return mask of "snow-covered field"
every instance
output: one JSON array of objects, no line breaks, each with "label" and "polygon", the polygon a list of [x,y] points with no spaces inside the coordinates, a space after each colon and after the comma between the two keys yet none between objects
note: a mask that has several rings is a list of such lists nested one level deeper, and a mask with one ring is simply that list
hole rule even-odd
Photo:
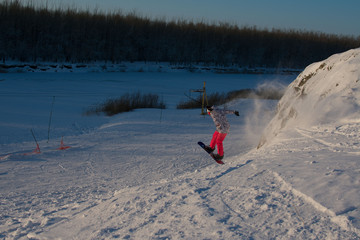
[{"label": "snow-covered field", "polygon": [[[190,89],[200,89],[206,80],[207,92],[237,90],[275,81],[290,84],[297,76],[271,75],[243,75],[175,72],[77,73],[12,73],[0,75],[0,239],[360,239],[360,146],[359,87],[360,71],[359,50],[352,52],[354,60],[344,60],[344,55],[334,56],[334,63],[325,77],[319,73],[310,76],[315,81],[330,77],[335,70],[343,73],[336,84],[349,87],[341,93],[352,91],[350,95],[330,98],[328,103],[335,108],[345,109],[340,100],[346,98],[345,103],[352,104],[348,111],[337,111],[339,117],[334,117],[333,112],[320,113],[333,118],[300,118],[306,109],[290,104],[279,105],[278,109],[298,114],[276,115],[262,136],[263,130],[274,116],[277,101],[242,99],[229,103],[224,107],[239,110],[241,117],[229,116],[231,130],[225,141],[225,165],[218,165],[196,144],[199,140],[209,142],[215,128],[209,116],[200,116],[200,110],[177,110],[176,105]],[[139,90],[159,94],[167,105],[167,109],[141,109],[111,117],[82,115],[87,107],[115,96]],[[26,154],[37,149],[30,129],[32,129],[39,143],[41,154]],[[297,83],[318,69],[315,65],[300,75]],[[284,98],[289,100],[294,86],[290,86]],[[66,150],[58,150],[62,136]],[[300,91],[312,97],[310,89]],[[327,96],[334,96],[328,85]],[[349,78],[354,82],[351,86],[345,84]],[[261,137],[263,146],[256,150]],[[49,132],[49,116],[52,108],[52,115]],[[319,91],[312,94],[319,96]]]}]

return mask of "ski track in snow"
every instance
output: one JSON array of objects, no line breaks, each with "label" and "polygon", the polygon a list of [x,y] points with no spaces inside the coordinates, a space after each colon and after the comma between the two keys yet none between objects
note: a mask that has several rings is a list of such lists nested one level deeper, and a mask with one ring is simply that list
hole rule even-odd
[{"label": "ski track in snow", "polygon": [[[82,239],[113,239],[117,238],[126,239],[269,239],[275,236],[280,239],[356,239],[356,235],[343,229],[333,222],[328,214],[320,211],[308,201],[298,194],[295,194],[279,176],[267,170],[257,170],[252,160],[248,160],[243,164],[233,164],[221,170],[212,165],[202,171],[182,175],[172,180],[164,180],[138,187],[128,188],[116,192],[113,197],[53,227],[49,231],[34,237],[40,239],[53,236],[61,236],[64,240],[80,234]],[[238,181],[236,185],[228,180],[235,177]],[[209,229],[205,232],[201,229]]]},{"label": "ski track in snow", "polygon": [[[274,164],[267,160],[262,155],[258,161],[263,168],[271,169],[277,178],[281,181],[296,195],[302,198],[309,203],[319,211],[327,214],[331,221],[335,223],[343,229],[352,231],[358,236],[360,232],[359,228],[360,204],[352,199],[360,199],[360,190],[358,176],[360,172],[358,166],[359,142],[359,124],[356,122],[343,124],[336,126],[326,125],[315,127],[308,129],[301,129],[297,128],[282,135],[270,148],[270,153],[266,152],[271,160],[276,156],[286,160],[284,152],[286,152],[288,157],[287,161],[279,161]],[[300,172],[304,175],[300,176],[296,172]],[[287,169],[285,172],[281,169]],[[352,198],[348,197],[352,194]]]},{"label": "ski track in snow", "polygon": [[[302,129],[297,128],[296,130],[302,135],[319,143],[323,145],[335,153],[340,152],[357,155],[360,155],[360,135],[357,131],[360,127],[359,123],[349,125],[349,124],[338,125],[335,129],[331,130],[331,134],[326,133],[330,130],[326,129],[321,130],[317,128],[312,130]],[[327,140],[328,137],[331,140]],[[353,150],[349,152],[349,149]],[[334,139],[336,142],[334,143]]]}]

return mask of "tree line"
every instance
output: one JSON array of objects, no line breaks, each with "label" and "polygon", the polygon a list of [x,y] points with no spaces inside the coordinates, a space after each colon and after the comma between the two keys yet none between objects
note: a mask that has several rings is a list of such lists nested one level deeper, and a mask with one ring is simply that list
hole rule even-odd
[{"label": "tree line", "polygon": [[169,62],[175,64],[204,64],[221,66],[302,68],[313,62],[324,59],[332,54],[345,51],[349,49],[360,47],[360,37],[344,36],[314,32],[294,30],[260,29],[253,27],[240,27],[226,23],[212,24],[182,20],[167,21],[162,19],[152,19],[132,13],[123,14],[121,11],[105,13],[97,11],[87,11],[70,8],[49,8],[45,6],[35,6],[30,3],[25,5],[18,1],[7,0],[0,3],[0,57],[3,63],[10,60],[38,62],[42,61],[84,63],[88,62],[101,61],[117,63],[124,61],[136,61]]}]

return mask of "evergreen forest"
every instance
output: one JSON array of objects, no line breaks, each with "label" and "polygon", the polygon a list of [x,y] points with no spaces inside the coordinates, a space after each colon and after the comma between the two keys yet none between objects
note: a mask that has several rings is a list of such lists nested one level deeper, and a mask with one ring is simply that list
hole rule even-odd
[{"label": "evergreen forest", "polygon": [[105,13],[96,10],[90,11],[71,8],[52,8],[45,6],[36,6],[31,3],[23,4],[19,1],[8,0],[0,2],[0,58],[3,64],[10,60],[25,62],[59,62],[86,63],[100,61],[119,63],[124,61],[165,62],[184,65],[199,64],[221,66],[284,68],[303,68],[309,64],[324,59],[333,54],[360,47],[360,37],[335,35],[301,30],[259,29],[255,27],[233,25],[226,23],[215,23],[195,22],[184,20],[151,19],[147,17],[142,17],[135,13],[122,13],[121,10]]}]

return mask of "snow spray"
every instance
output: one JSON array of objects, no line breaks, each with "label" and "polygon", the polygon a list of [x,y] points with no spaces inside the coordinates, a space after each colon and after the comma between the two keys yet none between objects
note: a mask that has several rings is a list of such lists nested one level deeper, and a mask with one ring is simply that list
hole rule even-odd
[{"label": "snow spray", "polygon": [[[245,131],[246,139],[249,143],[253,145],[257,145],[260,140],[264,130],[274,116],[276,111],[276,107],[278,100],[261,99],[261,96],[253,96],[253,106],[246,115],[245,122]],[[278,92],[281,95],[284,91],[286,87],[285,85],[275,80],[276,81],[271,81],[258,85],[256,89],[257,92],[263,92],[265,91],[269,93],[273,92],[274,93]],[[266,99],[266,94],[262,97]]]}]

